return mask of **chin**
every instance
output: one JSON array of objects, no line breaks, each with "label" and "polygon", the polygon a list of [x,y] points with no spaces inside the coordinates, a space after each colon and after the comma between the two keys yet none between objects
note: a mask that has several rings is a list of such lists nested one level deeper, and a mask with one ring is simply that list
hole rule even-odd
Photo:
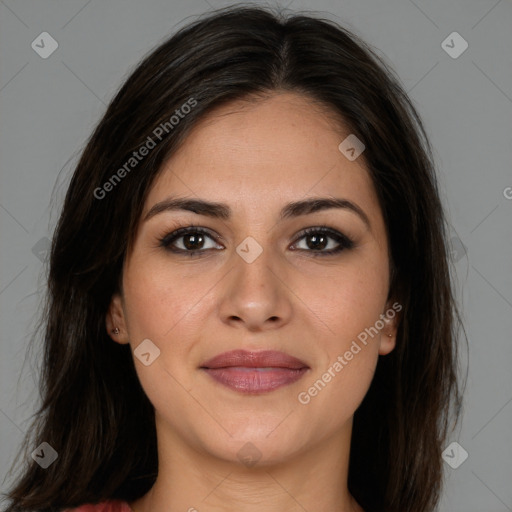
[{"label": "chin", "polygon": [[249,468],[275,465],[283,462],[297,454],[308,442],[299,428],[295,429],[295,425],[289,425],[285,429],[283,420],[286,415],[277,418],[273,415],[269,415],[269,420],[265,421],[259,418],[257,424],[250,421],[232,423],[227,430],[231,433],[232,437],[224,432],[220,437],[203,439],[204,448],[214,456],[227,462],[234,462],[242,464]]}]

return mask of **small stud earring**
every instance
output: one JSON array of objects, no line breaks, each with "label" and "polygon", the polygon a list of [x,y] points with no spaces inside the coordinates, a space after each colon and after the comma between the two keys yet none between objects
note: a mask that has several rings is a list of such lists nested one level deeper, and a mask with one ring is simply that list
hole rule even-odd
[{"label": "small stud earring", "polygon": [[391,337],[392,337],[392,334],[389,334],[386,336]]},{"label": "small stud earring", "polygon": [[120,331],[118,327],[115,327],[112,331],[112,333],[116,334],[116,335],[120,333]]}]

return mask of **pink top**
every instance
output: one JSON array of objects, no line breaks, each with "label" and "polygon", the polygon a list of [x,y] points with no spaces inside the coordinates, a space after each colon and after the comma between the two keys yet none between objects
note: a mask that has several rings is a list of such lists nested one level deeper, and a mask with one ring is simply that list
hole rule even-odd
[{"label": "pink top", "polygon": [[133,512],[129,506],[127,502],[123,501],[115,500],[109,500],[96,504],[86,504],[74,509],[68,509],[64,512]]}]

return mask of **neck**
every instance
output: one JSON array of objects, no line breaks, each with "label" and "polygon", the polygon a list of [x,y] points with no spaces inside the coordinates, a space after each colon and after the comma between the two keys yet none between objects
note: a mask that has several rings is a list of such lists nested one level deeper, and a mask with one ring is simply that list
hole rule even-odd
[{"label": "neck", "polygon": [[157,480],[152,488],[145,496],[129,504],[134,512],[170,512],[177,511],[200,512],[207,510],[211,512],[259,512],[263,510],[270,512],[286,510],[290,512],[301,512],[305,510],[319,512],[364,512],[347,490],[347,482],[351,424],[335,437],[323,440],[317,444],[286,458],[277,456],[265,463],[257,463],[251,467],[244,466],[240,461],[220,459],[210,454],[192,447],[177,435],[160,425],[158,438],[159,470]]}]

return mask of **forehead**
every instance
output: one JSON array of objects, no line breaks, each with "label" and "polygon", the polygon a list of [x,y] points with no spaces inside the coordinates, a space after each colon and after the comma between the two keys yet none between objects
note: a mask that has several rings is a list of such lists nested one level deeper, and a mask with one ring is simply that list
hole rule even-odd
[{"label": "forehead", "polygon": [[343,197],[359,203],[371,215],[378,206],[373,184],[362,157],[350,162],[338,149],[339,144],[350,134],[350,130],[318,104],[309,99],[294,93],[282,93],[254,101],[237,101],[218,108],[201,120],[190,133],[178,151],[168,159],[152,186],[147,198],[144,213],[155,203],[172,194],[207,199],[230,204],[233,210],[242,214],[260,211],[263,207],[268,213],[279,210],[283,203],[320,195]]}]

